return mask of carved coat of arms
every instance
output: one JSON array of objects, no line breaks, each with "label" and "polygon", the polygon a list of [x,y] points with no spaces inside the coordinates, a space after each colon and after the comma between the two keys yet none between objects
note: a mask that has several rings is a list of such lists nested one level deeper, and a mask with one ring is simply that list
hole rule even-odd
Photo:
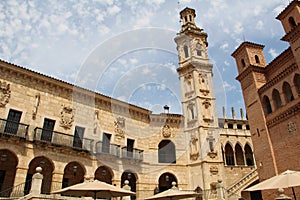
[{"label": "carved coat of arms", "polygon": [[5,83],[7,82],[1,82],[0,80],[0,107],[4,107],[9,101],[11,93],[10,86],[10,84]]},{"label": "carved coat of arms", "polygon": [[73,110],[72,108],[67,106],[63,106],[62,110],[60,114],[61,114],[60,126],[64,128],[69,129],[71,128],[74,120],[74,115]]},{"label": "carved coat of arms", "polygon": [[172,135],[172,131],[171,127],[167,124],[165,124],[162,129],[161,132],[163,136],[163,137],[168,138]]},{"label": "carved coat of arms", "polygon": [[121,117],[118,117],[114,122],[115,128],[115,132],[117,137],[124,138],[125,136],[125,129],[124,131],[125,125],[125,119]]}]

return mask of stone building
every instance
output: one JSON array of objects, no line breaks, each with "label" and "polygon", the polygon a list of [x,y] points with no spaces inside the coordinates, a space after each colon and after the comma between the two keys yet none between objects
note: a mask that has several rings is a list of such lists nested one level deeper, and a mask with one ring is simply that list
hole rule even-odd
[{"label": "stone building", "polygon": [[222,182],[224,189],[224,196],[229,199],[236,199],[241,196],[241,191],[258,180],[249,125],[241,111],[241,119],[236,118],[234,110],[232,110],[232,118],[227,118],[225,111],[223,118],[218,118],[212,80],[212,65],[209,61],[207,50],[207,34],[195,24],[195,10],[186,7],[180,14],[183,23],[180,31],[175,38],[178,50],[179,66],[177,70],[179,75],[182,94],[182,115],[166,113],[154,114],[149,110],[76,86],[1,60],[0,65],[0,95],[0,196],[20,196],[28,194],[30,190],[32,177],[37,167],[42,167],[43,180],[41,192],[46,195],[55,190],[91,179],[97,179],[121,187],[127,179],[130,187],[137,195],[131,199],[142,199],[169,188],[175,180],[178,187],[184,190],[195,190],[203,195],[203,199],[217,199],[216,184]]},{"label": "stone building", "polygon": [[[286,34],[282,38],[282,40],[289,43],[289,47],[268,64],[266,63],[263,51],[264,46],[250,42],[244,42],[236,49],[232,55],[235,58],[239,74],[237,79],[241,84],[252,137],[260,181],[267,179],[286,170],[300,170],[299,160],[300,132],[300,41],[300,1],[294,0],[278,15],[276,19],[280,20]],[[269,196],[267,190],[264,194],[265,197]]]}]

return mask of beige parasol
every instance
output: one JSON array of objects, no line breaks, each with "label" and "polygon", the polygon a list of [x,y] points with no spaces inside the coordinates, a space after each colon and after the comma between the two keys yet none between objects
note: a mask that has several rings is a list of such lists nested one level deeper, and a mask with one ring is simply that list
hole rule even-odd
[{"label": "beige parasol", "polygon": [[289,188],[292,188],[294,196],[295,198],[294,188],[292,187],[299,186],[300,186],[300,172],[298,171],[297,171],[288,170],[276,176],[272,177],[245,190],[246,191],[267,190],[270,189]]},{"label": "beige parasol", "polygon": [[94,199],[99,198],[109,198],[114,197],[131,196],[135,195],[135,193],[106,183],[96,180],[94,181],[81,183],[52,192],[54,194],[59,194],[77,196],[93,197]]},{"label": "beige parasol", "polygon": [[184,191],[180,190],[176,187],[173,186],[172,188],[162,192],[150,197],[144,199],[147,200],[153,200],[157,199],[162,200],[175,200],[199,196],[199,194],[191,191]]}]

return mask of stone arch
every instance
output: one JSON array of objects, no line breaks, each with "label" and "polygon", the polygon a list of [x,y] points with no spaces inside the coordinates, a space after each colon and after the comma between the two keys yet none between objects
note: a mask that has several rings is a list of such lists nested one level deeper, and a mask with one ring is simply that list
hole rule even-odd
[{"label": "stone arch", "polygon": [[158,162],[161,163],[176,163],[176,150],[175,145],[172,141],[168,140],[163,140],[159,143],[158,148]]},{"label": "stone arch", "polygon": [[112,179],[114,175],[112,169],[108,167],[103,165],[104,166],[99,166],[95,172],[94,179],[97,180],[108,183],[108,184],[112,184]]},{"label": "stone arch", "polygon": [[235,152],[236,164],[239,165],[245,165],[244,158],[244,153],[242,148],[240,144],[238,142],[235,146]]},{"label": "stone arch", "polygon": [[291,15],[288,20],[289,22],[289,26],[290,24],[291,29],[295,28],[297,25],[293,17]]},{"label": "stone arch", "polygon": [[285,97],[286,103],[288,103],[294,100],[294,98],[291,88],[290,84],[288,82],[284,82],[283,85],[282,89]]},{"label": "stone arch", "polygon": [[36,157],[30,161],[26,177],[26,181],[24,189],[24,194],[29,194],[31,188],[31,184],[32,176],[36,173],[36,169],[37,167],[41,167],[42,169],[41,173],[43,176],[42,186],[41,191],[42,194],[50,194],[51,191],[52,179],[54,168],[54,163],[48,158],[44,156],[40,156]]},{"label": "stone arch", "polygon": [[161,174],[158,181],[158,186],[159,192],[160,192],[170,189],[172,186],[172,182],[176,182],[176,187],[178,187],[178,180],[174,174],[169,172],[164,172],[166,173]]},{"label": "stone arch", "polygon": [[273,89],[272,94],[272,98],[274,102],[275,107],[277,107],[274,109],[279,109],[282,105],[282,103],[279,91],[277,89]]},{"label": "stone arch", "polygon": [[234,156],[234,152],[232,146],[228,141],[225,146],[225,159],[226,165],[232,166],[233,165],[234,167],[235,163]]},{"label": "stone arch", "polygon": [[12,191],[12,190],[14,183],[16,173],[16,169],[19,162],[17,155],[13,152],[7,149],[1,149],[0,152],[0,187],[1,197],[9,197]]},{"label": "stone arch", "polygon": [[294,83],[296,90],[298,94],[299,97],[300,95],[300,74],[295,74],[294,79]]},{"label": "stone arch", "polygon": [[[136,192],[136,185],[138,178],[137,174],[130,170],[126,170],[122,173],[121,178],[121,187],[125,186],[124,185],[125,180],[128,180],[129,181],[130,191]],[[133,200],[137,198],[135,196],[131,196],[130,199]]]},{"label": "stone arch", "polygon": [[84,167],[81,163],[74,161],[73,162],[69,162],[65,167],[64,169],[64,173],[62,183],[62,188],[63,188],[74,185],[80,183],[82,183],[84,180],[84,176],[86,172],[85,168]]},{"label": "stone arch", "polygon": [[264,95],[262,101],[263,107],[265,114],[270,114],[272,111],[272,109],[270,101],[268,96]]},{"label": "stone arch", "polygon": [[244,148],[246,163],[247,166],[254,166],[254,161],[253,152],[251,147],[247,142]]}]

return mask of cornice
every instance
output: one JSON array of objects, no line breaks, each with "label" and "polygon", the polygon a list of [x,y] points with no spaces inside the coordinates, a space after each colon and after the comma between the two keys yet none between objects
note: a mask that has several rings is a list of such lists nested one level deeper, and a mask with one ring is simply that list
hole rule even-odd
[{"label": "cornice", "polygon": [[271,87],[275,85],[277,83],[284,79],[284,77],[285,77],[290,74],[297,69],[297,67],[296,63],[294,63],[292,64],[281,72],[274,77],[274,78],[270,80],[263,86],[258,90],[258,92],[260,95]]},{"label": "cornice", "polygon": [[257,72],[262,73],[264,74],[266,70],[265,71],[265,67],[258,66],[252,65],[250,65],[250,66],[237,76],[236,79],[237,80],[241,82],[242,80],[252,72]]},{"label": "cornice", "polygon": [[132,104],[127,103],[104,95],[81,87],[74,85],[52,77],[36,72],[14,64],[5,61],[0,59],[0,71],[5,72],[13,76],[17,76],[18,78],[29,79],[30,82],[35,82],[40,85],[43,85],[44,87],[48,87],[54,91],[59,89],[64,92],[72,93],[68,95],[73,95],[73,100],[74,100],[74,96],[79,99],[75,99],[80,101],[82,99],[86,100],[94,99],[96,104],[100,102],[100,105],[110,109],[115,112],[124,114],[129,112],[130,116],[135,118],[144,120],[149,121],[149,115],[152,111],[137,106]]},{"label": "cornice", "polygon": [[298,103],[291,107],[286,110],[282,111],[281,113],[277,115],[273,118],[269,120],[267,120],[267,124],[266,122],[268,128],[270,128],[276,125],[277,125],[300,112],[300,102],[298,102]]},{"label": "cornice", "polygon": [[293,42],[292,43],[297,39],[299,38],[300,32],[300,23],[298,23],[296,27],[295,27],[284,36],[281,39],[281,40],[289,42]]},{"label": "cornice", "polygon": [[293,9],[294,5],[296,6],[298,4],[299,7],[300,5],[300,1],[298,0],[294,0],[282,11],[281,11],[276,18],[276,19],[281,20],[283,18]]},{"label": "cornice", "polygon": [[254,48],[259,47],[262,49],[264,48],[264,45],[253,43],[255,42],[245,41],[230,55],[233,57],[237,56],[235,55],[237,54],[245,47],[243,46],[248,47],[256,47]]}]

